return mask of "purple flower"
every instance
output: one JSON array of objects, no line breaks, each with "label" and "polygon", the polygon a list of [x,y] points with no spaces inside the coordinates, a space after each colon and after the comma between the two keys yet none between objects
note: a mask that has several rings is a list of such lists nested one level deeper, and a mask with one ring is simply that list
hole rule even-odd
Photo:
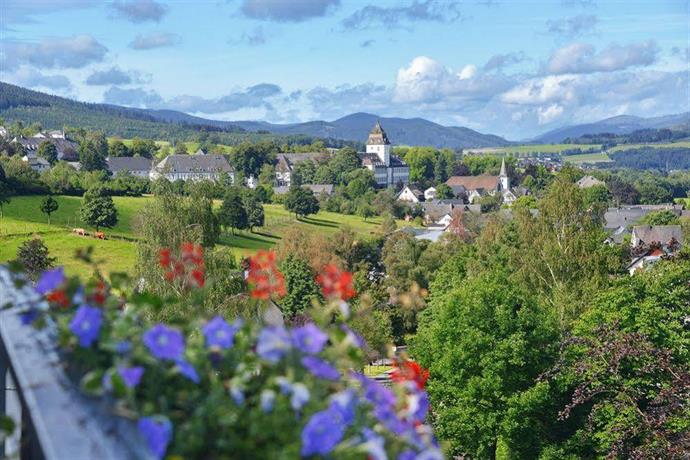
[{"label": "purple flower", "polygon": [[304,428],[301,435],[302,444],[301,453],[302,457],[307,457],[313,455],[326,455],[330,453],[341,440],[343,437],[345,430],[341,417],[332,411],[327,410],[316,413],[312,416]]},{"label": "purple flower", "polygon": [[184,339],[181,333],[177,330],[166,326],[162,324],[157,324],[143,334],[143,341],[152,355],[159,359],[166,359],[175,360],[180,358],[184,351]]},{"label": "purple flower", "polygon": [[98,338],[102,321],[102,313],[100,309],[86,305],[82,305],[76,312],[69,325],[70,330],[79,338],[79,342],[82,347],[89,347]]},{"label": "purple flower", "polygon": [[177,366],[176,366],[181,375],[182,375],[192,382],[197,384],[200,382],[200,378],[196,370],[192,364],[182,359],[176,361]]},{"label": "purple flower", "polygon": [[342,324],[340,327],[346,334],[347,341],[352,344],[359,348],[366,348],[367,346],[365,340],[361,336],[346,325]]},{"label": "purple flower", "polygon": [[348,389],[332,395],[329,409],[338,413],[341,417],[345,425],[349,425],[354,421],[357,404],[357,399],[356,392],[352,389]]},{"label": "purple flower", "polygon": [[276,382],[278,385],[280,389],[281,394],[286,395],[290,394],[291,393],[293,389],[292,385],[289,380],[285,377],[284,376],[280,376],[276,378]]},{"label": "purple flower", "polygon": [[139,384],[142,377],[144,373],[144,368],[140,366],[136,366],[134,367],[122,367],[118,368],[118,373],[123,380],[125,384],[128,388],[134,388]]},{"label": "purple flower", "polygon": [[420,422],[424,422],[429,408],[429,401],[428,394],[423,390],[417,390],[416,387],[407,399],[407,412],[412,418]]},{"label": "purple flower", "polygon": [[315,354],[321,352],[328,340],[328,336],[311,322],[301,327],[294,329],[292,333],[292,341],[294,346],[305,353]]},{"label": "purple flower", "polygon": [[265,360],[275,364],[285,355],[290,348],[290,338],[286,329],[281,326],[276,326],[272,327],[266,327],[259,334],[257,346],[257,354]]},{"label": "purple flower", "polygon": [[43,272],[40,277],[36,284],[35,289],[37,292],[43,295],[47,294],[53,291],[63,284],[65,280],[64,269],[63,267],[59,267],[54,269]]},{"label": "purple flower", "polygon": [[309,401],[310,395],[309,391],[305,385],[301,383],[295,383],[292,387],[292,395],[290,400],[291,406],[293,410],[298,411]]},{"label": "purple flower", "polygon": [[314,376],[328,380],[337,380],[340,376],[338,370],[326,361],[313,356],[304,356],[301,360],[302,365]]},{"label": "purple flower", "polygon": [[204,325],[203,332],[207,347],[211,347],[216,346],[222,349],[228,349],[233,346],[234,336],[238,329],[238,328],[233,325],[228,324],[222,317],[217,316]]},{"label": "purple flower", "polygon": [[273,408],[276,396],[276,393],[272,390],[265,389],[261,392],[260,399],[261,407],[263,412],[266,413],[270,412]]},{"label": "purple flower", "polygon": [[167,418],[161,417],[142,417],[138,423],[138,428],[139,432],[145,439],[150,452],[158,459],[162,459],[164,456],[172,436],[172,424]]}]

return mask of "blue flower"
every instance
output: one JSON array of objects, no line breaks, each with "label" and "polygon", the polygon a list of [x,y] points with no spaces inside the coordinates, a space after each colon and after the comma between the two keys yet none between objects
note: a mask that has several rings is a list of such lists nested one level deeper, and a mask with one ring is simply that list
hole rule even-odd
[{"label": "blue flower", "polygon": [[384,438],[377,434],[372,430],[368,428],[364,428],[363,433],[365,440],[361,447],[368,453],[368,459],[375,460],[387,460],[387,457],[385,449],[385,442]]},{"label": "blue flower", "polygon": [[349,425],[354,421],[357,404],[357,397],[356,392],[352,389],[348,389],[332,395],[329,409],[339,413],[345,425]]},{"label": "blue flower", "polygon": [[309,391],[305,385],[301,383],[295,383],[292,387],[292,395],[290,400],[291,406],[295,411],[301,410],[302,407],[309,401],[310,395]]},{"label": "blue flower", "polygon": [[407,412],[416,420],[420,422],[424,422],[429,408],[429,401],[428,394],[423,390],[416,390],[411,393],[408,397]]},{"label": "blue flower", "polygon": [[281,394],[286,395],[287,395],[291,393],[293,389],[292,385],[289,380],[285,377],[284,376],[280,376],[276,378],[276,382],[280,388]]},{"label": "blue flower", "polygon": [[139,384],[142,377],[144,373],[144,368],[140,366],[136,366],[134,367],[122,367],[118,368],[118,373],[123,380],[125,384],[128,388],[134,388]]},{"label": "blue flower", "polygon": [[305,353],[315,354],[321,352],[328,340],[328,336],[311,322],[301,327],[297,328],[292,331],[292,341],[294,346]]},{"label": "blue flower", "polygon": [[73,296],[72,301],[72,302],[77,305],[84,303],[86,299],[84,292],[84,288],[80,285]]},{"label": "blue flower", "polygon": [[228,349],[233,346],[234,336],[239,329],[233,325],[228,324],[222,317],[216,316],[202,327],[207,347],[212,347],[216,346],[222,349]]},{"label": "blue flower", "polygon": [[130,342],[125,340],[119,342],[115,345],[115,349],[118,354],[123,355],[124,355],[130,352],[132,347]]},{"label": "blue flower", "polygon": [[23,326],[24,325],[29,325],[31,324],[38,318],[39,314],[39,310],[32,308],[28,310],[27,311],[20,314],[20,320]]},{"label": "blue flower", "polygon": [[164,457],[168,445],[172,437],[172,424],[167,418],[161,417],[142,417],[138,423],[138,431],[146,441],[149,451],[153,454],[155,458],[160,459]]},{"label": "blue flower", "polygon": [[192,382],[197,384],[200,382],[200,378],[196,370],[192,364],[182,359],[176,361],[177,366],[176,366],[181,375],[182,375]]},{"label": "blue flower", "polygon": [[417,457],[414,451],[413,451],[409,449],[404,451],[398,455],[397,460],[416,460]]},{"label": "blue flower", "polygon": [[325,410],[316,413],[312,416],[304,428],[301,434],[302,445],[301,452],[302,457],[307,457],[313,455],[328,455],[342,439],[344,434],[345,430],[342,420],[338,414],[330,410]]},{"label": "blue flower", "polygon": [[367,346],[365,340],[361,336],[343,323],[340,327],[343,332],[345,332],[347,341],[358,348],[366,348]]},{"label": "blue flower", "polygon": [[319,378],[335,381],[341,376],[338,370],[326,361],[313,356],[304,356],[301,360],[302,365],[313,375]]},{"label": "blue flower", "polygon": [[47,294],[53,291],[62,285],[65,280],[64,269],[63,267],[59,267],[54,269],[43,272],[36,284],[35,289],[37,292],[43,295]]},{"label": "blue flower", "polygon": [[239,386],[234,385],[232,385],[229,391],[232,398],[236,405],[240,406],[244,403],[245,399],[245,398],[244,394]]},{"label": "blue flower", "polygon": [[261,392],[260,399],[261,407],[263,412],[266,413],[270,412],[273,408],[274,402],[275,402],[276,394],[273,390],[266,389]]},{"label": "blue flower", "polygon": [[184,352],[184,339],[181,333],[177,330],[166,326],[162,324],[157,324],[143,334],[143,341],[152,355],[159,359],[165,359],[176,360],[180,358]]},{"label": "blue flower", "polygon": [[100,309],[86,305],[82,305],[76,312],[69,325],[70,330],[79,338],[79,342],[82,347],[89,347],[98,338],[102,321],[102,313]]},{"label": "blue flower", "polygon": [[285,355],[290,348],[290,338],[286,329],[281,326],[265,327],[259,334],[257,346],[257,354],[265,360],[275,364]]}]

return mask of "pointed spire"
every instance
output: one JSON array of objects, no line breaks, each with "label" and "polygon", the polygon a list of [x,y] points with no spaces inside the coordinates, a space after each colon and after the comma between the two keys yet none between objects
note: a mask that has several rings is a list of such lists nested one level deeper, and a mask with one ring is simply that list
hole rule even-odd
[{"label": "pointed spire", "polygon": [[503,157],[502,160],[501,168],[500,170],[499,177],[503,176],[507,176],[505,162],[505,157]]}]

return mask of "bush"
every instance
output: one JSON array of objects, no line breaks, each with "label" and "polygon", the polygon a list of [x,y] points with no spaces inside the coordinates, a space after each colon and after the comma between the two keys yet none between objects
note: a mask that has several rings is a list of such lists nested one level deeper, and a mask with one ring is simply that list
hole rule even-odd
[{"label": "bush", "polygon": [[23,242],[18,249],[16,261],[22,266],[30,280],[36,280],[39,274],[48,269],[54,267],[55,258],[49,256],[49,252],[42,239],[38,238],[33,238]]}]

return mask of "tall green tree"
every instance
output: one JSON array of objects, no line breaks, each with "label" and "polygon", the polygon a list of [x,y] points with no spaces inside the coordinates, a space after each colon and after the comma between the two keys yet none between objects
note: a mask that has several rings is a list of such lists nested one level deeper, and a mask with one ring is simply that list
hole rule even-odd
[{"label": "tall green tree", "polygon": [[56,259],[49,255],[49,251],[41,238],[33,238],[23,242],[19,247],[17,253],[17,261],[21,264],[30,280],[35,281],[42,272],[53,267]]},{"label": "tall green tree", "polygon": [[108,156],[112,158],[117,157],[131,157],[132,153],[129,148],[125,145],[123,141],[119,139],[115,139],[109,144],[108,151]]},{"label": "tall green tree", "polygon": [[496,271],[458,283],[445,294],[432,297],[429,308],[423,312],[417,335],[414,340],[411,355],[431,371],[427,387],[434,412],[434,423],[436,434],[449,445],[448,456],[464,455],[473,458],[489,459],[496,458],[502,434],[502,425],[508,416],[508,401],[530,388],[538,376],[553,364],[558,350],[558,331],[557,322],[549,310],[541,307],[537,300],[509,281],[503,273]]},{"label": "tall green tree", "polygon": [[289,191],[284,202],[285,209],[294,213],[297,218],[318,213],[320,208],[318,200],[314,195],[313,191],[309,189],[301,187],[292,187]]},{"label": "tall green tree", "polygon": [[261,203],[252,195],[244,196],[243,203],[247,217],[248,227],[253,232],[254,227],[260,227],[264,225],[265,216],[263,207]]},{"label": "tall green tree", "polygon": [[96,186],[89,189],[84,195],[83,201],[80,210],[80,215],[82,220],[89,225],[94,226],[97,232],[101,227],[112,228],[118,223],[118,212],[111,197],[102,186]]},{"label": "tall green tree", "polygon": [[48,216],[48,224],[52,223],[51,222],[51,214],[56,211],[59,207],[59,203],[51,196],[46,196],[42,201],[40,206],[41,212]]},{"label": "tall green tree", "polygon": [[236,187],[230,187],[225,194],[219,212],[219,220],[222,225],[230,228],[233,234],[236,229],[240,230],[249,228],[249,223],[247,215],[240,190]]},{"label": "tall green tree", "polygon": [[86,171],[107,170],[107,164],[105,159],[108,153],[108,144],[105,136],[101,133],[95,133],[87,133],[80,143],[79,148],[79,153],[81,168],[81,170]]},{"label": "tall green tree", "polygon": [[149,139],[143,139],[139,137],[135,137],[132,141],[130,149],[132,156],[138,156],[148,158],[153,158],[157,152],[158,148],[157,144],[153,140]]},{"label": "tall green tree", "polygon": [[280,302],[280,307],[287,319],[291,319],[310,308],[313,300],[319,298],[319,287],[315,281],[314,275],[308,263],[293,255],[289,255],[279,266],[280,270],[284,274],[286,286],[287,295],[282,298]]},{"label": "tall green tree", "polygon": [[58,154],[56,146],[52,142],[48,141],[43,141],[39,146],[37,150],[37,156],[43,158],[47,161],[52,165],[56,163],[58,159]]}]

